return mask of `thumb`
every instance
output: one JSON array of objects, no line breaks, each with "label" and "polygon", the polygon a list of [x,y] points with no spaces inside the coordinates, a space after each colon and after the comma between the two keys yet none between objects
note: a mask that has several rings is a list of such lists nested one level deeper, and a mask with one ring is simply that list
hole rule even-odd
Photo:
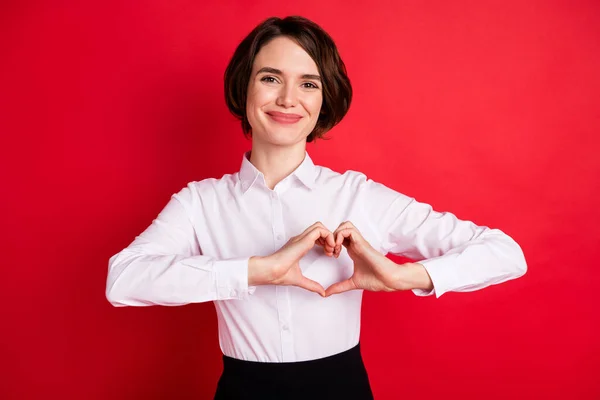
[{"label": "thumb", "polygon": [[313,292],[317,293],[323,297],[325,297],[325,291],[323,287],[317,282],[305,277],[306,276],[302,276],[298,279],[300,280],[294,284],[297,286]]},{"label": "thumb", "polygon": [[326,298],[327,297],[331,295],[340,293],[345,292],[351,290],[358,289],[351,278],[346,279],[346,280],[335,283],[328,287],[325,293]]}]

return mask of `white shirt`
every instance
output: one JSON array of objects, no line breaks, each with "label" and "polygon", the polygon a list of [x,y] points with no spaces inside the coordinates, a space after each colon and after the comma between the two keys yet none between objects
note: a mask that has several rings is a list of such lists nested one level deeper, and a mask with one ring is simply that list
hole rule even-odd
[{"label": "white shirt", "polygon": [[[304,361],[329,356],[349,349],[359,342],[362,289],[325,297],[298,287],[268,285],[248,287],[248,261],[251,256],[267,256],[277,251],[292,238],[319,220],[332,232],[344,221],[351,221],[370,244],[383,254],[391,253],[408,257],[424,265],[432,280],[434,289],[430,291],[414,289],[416,296],[441,295],[449,291],[468,292],[519,277],[526,272],[527,266],[521,247],[502,231],[459,219],[450,212],[435,212],[432,207],[367,178],[364,174],[350,170],[342,174],[322,166],[315,166],[307,152],[301,165],[271,190],[265,184],[264,175],[251,164],[245,152],[240,171],[217,179],[212,178],[191,182],[172,197],[157,217],[129,246],[110,258],[106,292],[107,299],[115,306],[181,305],[200,302],[213,301],[217,311],[220,348],[225,355],[242,360],[270,362]],[[338,259],[324,255],[322,247],[316,246],[299,262],[305,276],[318,282],[325,288],[352,275],[353,263],[344,247]]]}]

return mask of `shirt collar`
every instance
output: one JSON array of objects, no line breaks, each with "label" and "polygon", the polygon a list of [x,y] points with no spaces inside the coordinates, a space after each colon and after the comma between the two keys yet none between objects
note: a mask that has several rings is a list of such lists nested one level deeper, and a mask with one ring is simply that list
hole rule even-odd
[{"label": "shirt collar", "polygon": [[[314,186],[315,180],[317,172],[314,164],[307,151],[305,153],[305,157],[301,164],[290,174],[294,176],[303,184],[311,190]],[[243,193],[245,193],[256,181],[262,174],[249,160],[250,151],[244,153],[241,166],[239,173]]]}]

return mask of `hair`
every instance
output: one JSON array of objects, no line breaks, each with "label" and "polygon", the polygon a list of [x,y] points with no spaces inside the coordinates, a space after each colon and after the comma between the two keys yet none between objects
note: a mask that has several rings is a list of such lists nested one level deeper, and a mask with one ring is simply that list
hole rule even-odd
[{"label": "hair", "polygon": [[331,37],[317,24],[303,17],[297,16],[289,16],[283,19],[276,17],[268,18],[253,29],[242,41],[236,49],[226,69],[224,76],[224,86],[226,103],[230,111],[236,118],[240,119],[244,135],[251,135],[251,127],[247,118],[246,109],[247,93],[254,60],[260,49],[276,37],[285,36],[294,41],[307,52],[317,65],[322,81],[323,100],[320,113],[316,124],[312,132],[307,136],[307,143],[319,138],[341,121],[348,111],[352,97],[352,88],[343,62]]}]

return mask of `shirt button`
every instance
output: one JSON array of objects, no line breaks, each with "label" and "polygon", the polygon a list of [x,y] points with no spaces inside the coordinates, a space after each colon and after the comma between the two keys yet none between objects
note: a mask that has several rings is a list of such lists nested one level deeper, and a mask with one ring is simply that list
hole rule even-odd
[{"label": "shirt button", "polygon": [[288,325],[284,323],[282,326],[282,329],[286,331],[289,330],[289,326]]},{"label": "shirt button", "polygon": [[232,289],[230,292],[231,297],[232,296],[236,296],[237,294],[236,290]]},{"label": "shirt button", "polygon": [[277,236],[277,240],[282,240],[283,238],[284,237],[280,234],[278,235]]},{"label": "shirt button", "polygon": [[277,196],[278,195],[274,192],[273,193],[272,191],[271,196],[274,200]]}]

